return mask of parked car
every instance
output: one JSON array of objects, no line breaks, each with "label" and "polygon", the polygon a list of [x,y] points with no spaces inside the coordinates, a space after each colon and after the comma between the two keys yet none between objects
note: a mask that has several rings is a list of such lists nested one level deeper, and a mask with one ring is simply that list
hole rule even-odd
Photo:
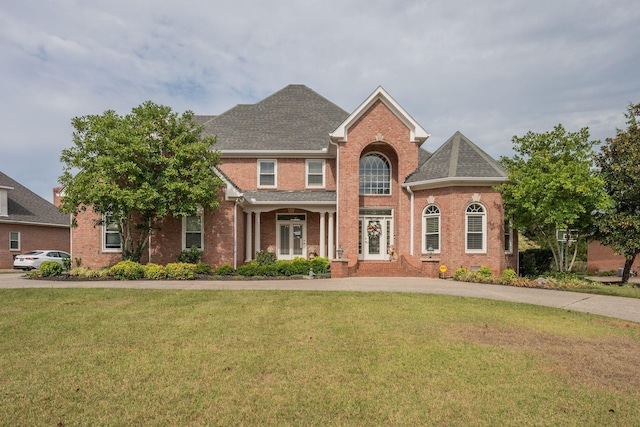
[{"label": "parked car", "polygon": [[14,260],[13,267],[15,269],[30,270],[39,268],[41,263],[45,261],[53,261],[58,263],[64,265],[63,261],[65,258],[70,259],[70,254],[64,251],[52,250],[34,250],[21,255],[17,255]]}]

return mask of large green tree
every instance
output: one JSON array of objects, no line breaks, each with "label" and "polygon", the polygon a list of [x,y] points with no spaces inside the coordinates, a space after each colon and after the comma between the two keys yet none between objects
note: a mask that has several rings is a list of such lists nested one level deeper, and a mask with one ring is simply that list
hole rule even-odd
[{"label": "large green tree", "polygon": [[625,259],[622,282],[627,284],[631,268],[640,249],[640,103],[629,106],[626,115],[628,128],[624,130],[617,129],[615,138],[607,138],[599,153],[596,157],[596,164],[605,183],[605,188],[613,203],[611,208],[596,212],[595,233],[594,237],[603,244],[612,248],[616,254],[624,255]]},{"label": "large green tree", "polygon": [[166,216],[193,215],[200,208],[214,209],[218,205],[217,194],[222,182],[211,169],[219,162],[219,153],[213,150],[214,137],[201,137],[202,128],[193,119],[193,115],[189,110],[180,116],[167,107],[148,101],[133,109],[129,115],[121,116],[110,110],[100,115],[89,115],[72,119],[73,131],[73,147],[62,150],[63,173],[59,179],[64,188],[63,211],[75,215],[90,208],[103,216],[95,224],[102,225],[105,214],[118,226],[123,259],[139,261],[148,243],[148,237]]},{"label": "large green tree", "polygon": [[537,133],[529,132],[522,137],[514,136],[512,140],[515,154],[512,158],[502,157],[501,162],[509,174],[509,183],[500,186],[505,206],[506,215],[512,219],[514,227],[521,233],[541,246],[550,248],[553,254],[557,271],[570,271],[575,260],[578,245],[570,241],[562,242],[557,239],[557,230],[575,230],[578,235],[585,233],[592,222],[594,210],[602,208],[606,203],[602,178],[596,174],[593,165],[594,147],[598,142],[589,140],[590,135],[587,127],[577,132],[567,132],[562,125],[556,125],[553,130],[545,133]]}]

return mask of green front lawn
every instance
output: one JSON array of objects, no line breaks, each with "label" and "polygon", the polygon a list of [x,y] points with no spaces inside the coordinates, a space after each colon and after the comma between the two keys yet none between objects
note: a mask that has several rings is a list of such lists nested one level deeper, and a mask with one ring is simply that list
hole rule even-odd
[{"label": "green front lawn", "polygon": [[0,425],[423,425],[637,425],[640,415],[640,324],[580,313],[512,303],[420,294],[268,291],[177,291],[102,289],[0,289]]}]

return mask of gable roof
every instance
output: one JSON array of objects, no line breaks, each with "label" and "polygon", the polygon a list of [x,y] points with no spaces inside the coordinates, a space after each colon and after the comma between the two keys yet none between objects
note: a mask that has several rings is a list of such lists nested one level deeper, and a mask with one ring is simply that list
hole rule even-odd
[{"label": "gable roof", "polygon": [[404,187],[422,187],[426,188],[445,185],[492,184],[496,184],[508,181],[508,174],[497,161],[482,150],[470,140],[458,131],[451,137],[437,150],[413,173],[405,181]]},{"label": "gable roof", "polygon": [[249,105],[245,104],[238,105],[217,116],[209,116],[204,125],[204,135],[217,136],[217,142],[214,148],[224,155],[245,151],[290,151],[309,150],[327,152],[329,143],[329,133],[347,117],[348,113],[336,105],[304,85],[290,85],[257,103]]},{"label": "gable roof", "polygon": [[4,216],[0,217],[0,222],[19,223],[38,225],[46,225],[64,227],[70,227],[70,220],[69,216],[60,212],[58,208],[22,185],[5,174],[0,171],[0,187],[5,187],[7,192],[8,216]]},{"label": "gable roof", "polygon": [[410,132],[410,141],[419,144],[423,143],[430,135],[386,92],[382,86],[379,86],[361,105],[338,126],[331,134],[332,139],[338,141],[347,141],[349,128],[373,106],[379,100],[392,111],[396,117],[406,125]]}]

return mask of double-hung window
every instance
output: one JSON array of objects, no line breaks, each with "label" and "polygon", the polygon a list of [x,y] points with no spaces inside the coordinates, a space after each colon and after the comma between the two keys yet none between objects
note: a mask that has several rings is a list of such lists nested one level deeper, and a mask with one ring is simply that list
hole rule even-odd
[{"label": "double-hung window", "polygon": [[486,216],[484,207],[478,203],[473,203],[467,207],[466,214],[466,224],[465,228],[466,238],[466,252],[482,253],[486,252]]},{"label": "double-hung window", "polygon": [[436,253],[440,253],[440,209],[435,205],[429,205],[424,209],[423,216],[423,252],[428,252],[431,250]]},{"label": "double-hung window", "polygon": [[12,251],[20,250],[20,232],[10,232],[9,235],[9,249]]},{"label": "double-hung window", "polygon": [[203,217],[199,214],[195,215],[187,216],[183,217],[183,249],[189,249],[194,246],[202,251],[203,245]]},{"label": "double-hung window", "polygon": [[103,251],[121,251],[121,245],[120,230],[118,224],[111,215],[107,214],[103,216]]},{"label": "double-hung window", "polygon": [[325,160],[306,160],[306,173],[307,177],[306,182],[306,187],[311,188],[325,188]]},{"label": "double-hung window", "polygon": [[277,187],[277,160],[264,160],[260,159],[257,164],[258,168],[258,187],[267,188],[273,188]]}]

